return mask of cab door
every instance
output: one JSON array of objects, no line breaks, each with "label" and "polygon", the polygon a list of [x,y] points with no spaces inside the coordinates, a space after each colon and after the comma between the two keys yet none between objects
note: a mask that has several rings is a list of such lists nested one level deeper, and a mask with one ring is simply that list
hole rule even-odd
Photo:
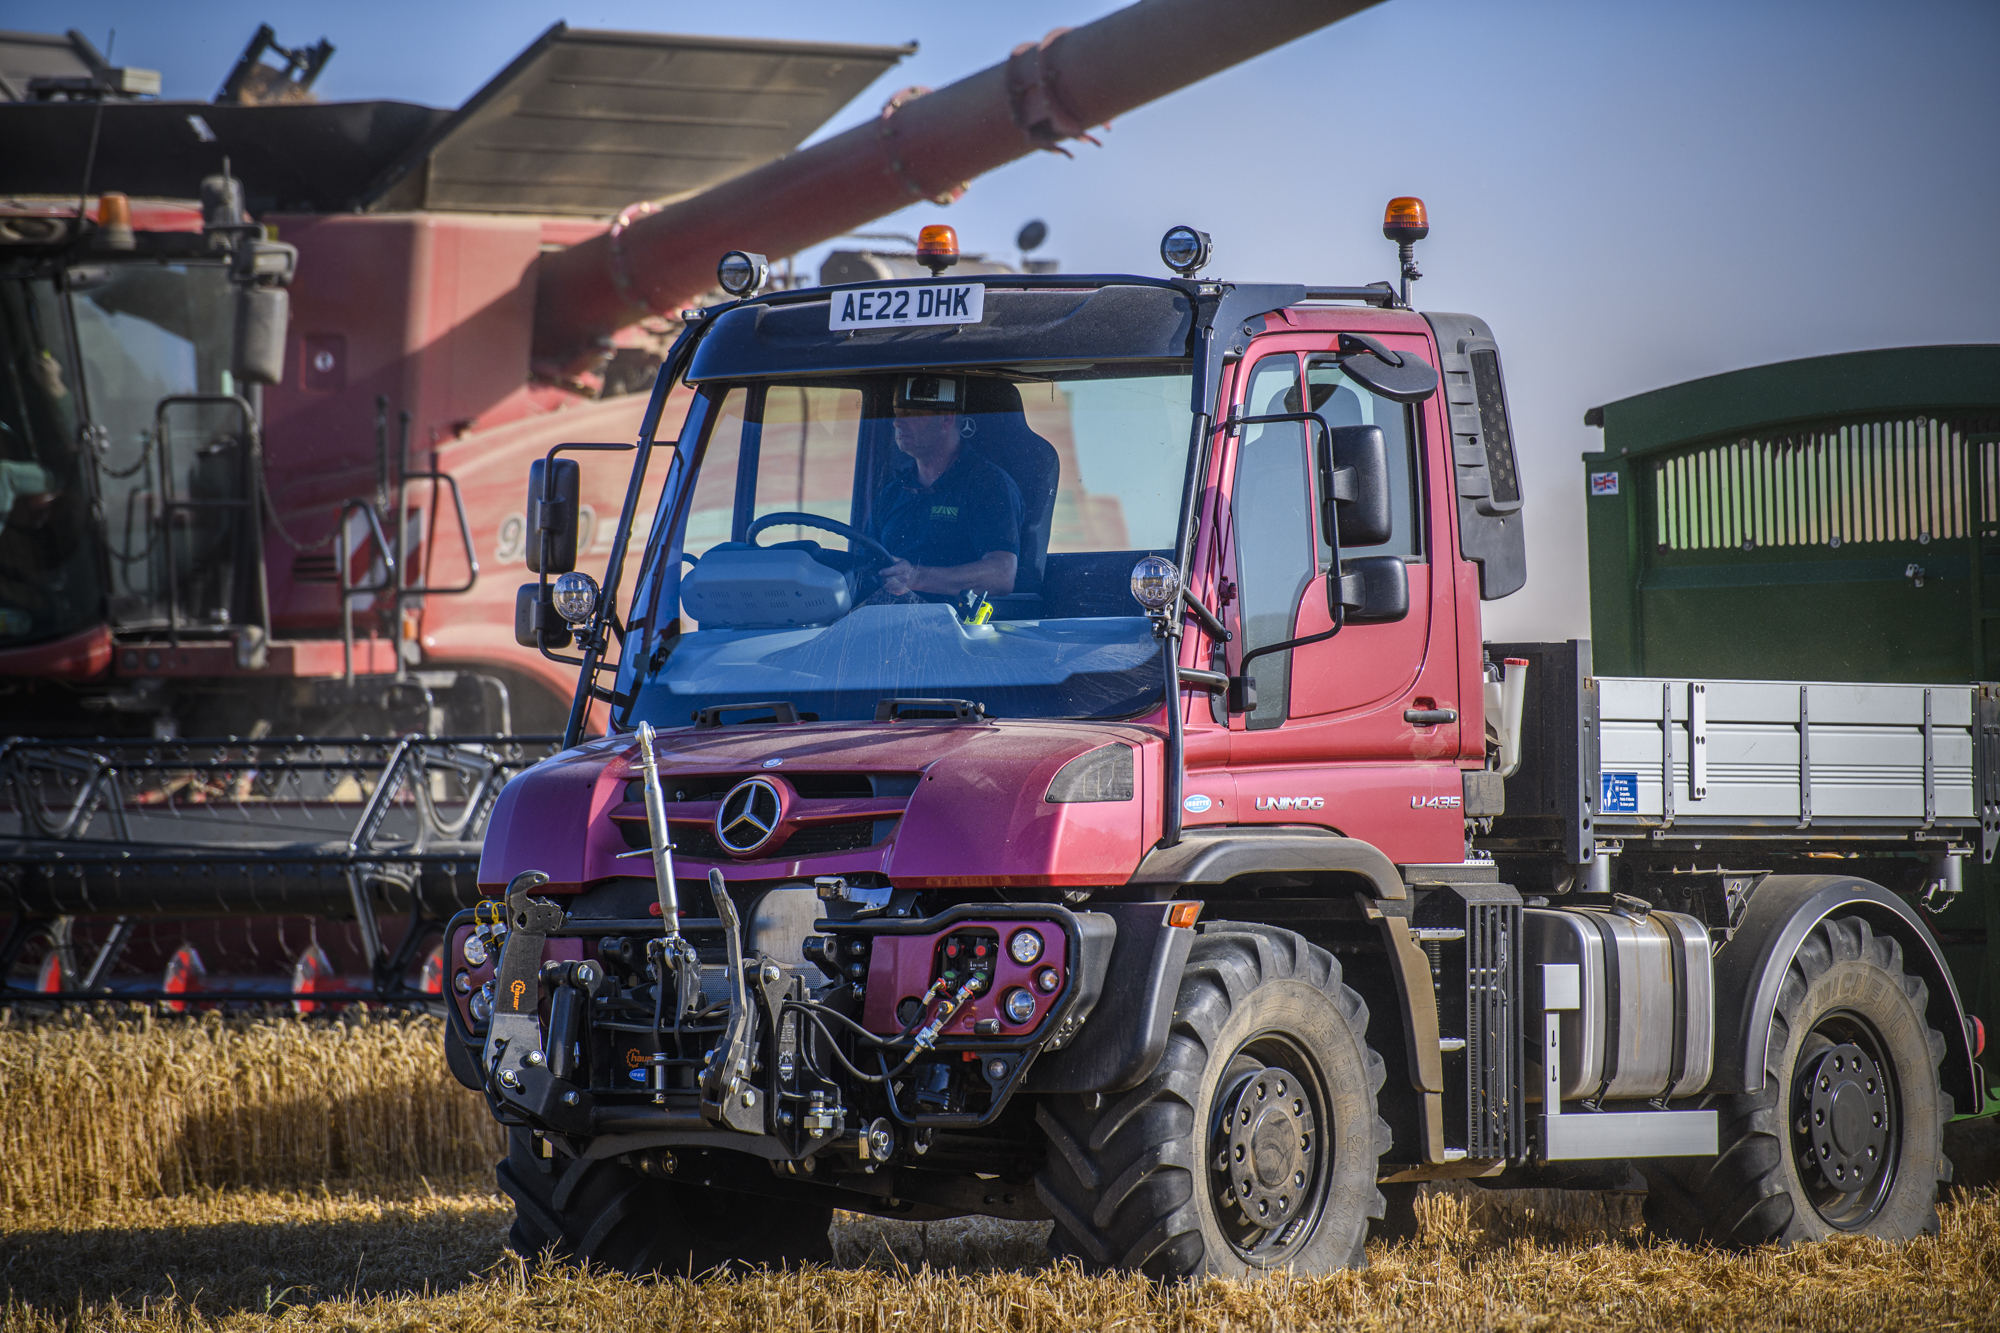
[{"label": "cab door", "polygon": [[[1256,707],[1229,718],[1230,756],[1242,822],[1318,824],[1369,841],[1400,863],[1463,859],[1457,723],[1424,720],[1457,710],[1455,622],[1449,578],[1433,582],[1430,556],[1439,535],[1428,522],[1424,410],[1390,402],[1347,378],[1331,355],[1333,338],[1292,336],[1258,346],[1240,365],[1235,399],[1243,416],[1319,410],[1335,425],[1373,425],[1383,430],[1394,510],[1391,540],[1378,546],[1342,548],[1342,556],[1393,555],[1404,560],[1410,583],[1409,614],[1399,622],[1346,625],[1331,638],[1254,658],[1247,672],[1256,682]],[[1333,556],[1320,531],[1313,434],[1302,424],[1247,426],[1225,445],[1228,473],[1224,559],[1235,641],[1227,650],[1232,674],[1241,674],[1242,653],[1264,645],[1322,634],[1333,627],[1326,600]],[[1424,338],[1383,338],[1397,350],[1427,356]]]}]

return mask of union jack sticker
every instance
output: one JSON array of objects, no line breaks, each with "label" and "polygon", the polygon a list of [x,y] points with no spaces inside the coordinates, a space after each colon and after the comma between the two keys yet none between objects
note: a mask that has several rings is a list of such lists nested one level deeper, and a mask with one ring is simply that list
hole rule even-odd
[{"label": "union jack sticker", "polygon": [[1594,472],[1589,475],[1590,494],[1594,496],[1606,496],[1619,494],[1619,474],[1613,470],[1608,472]]}]

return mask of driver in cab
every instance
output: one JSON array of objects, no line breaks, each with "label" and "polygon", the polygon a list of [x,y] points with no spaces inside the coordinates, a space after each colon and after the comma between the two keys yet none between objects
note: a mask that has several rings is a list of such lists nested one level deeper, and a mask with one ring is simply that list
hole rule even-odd
[{"label": "driver in cab", "polygon": [[917,375],[899,380],[893,408],[894,443],[915,466],[897,474],[875,498],[869,534],[898,558],[880,572],[884,590],[892,595],[925,594],[954,598],[971,590],[995,596],[1012,592],[1017,576],[1024,503],[1018,486],[1006,472],[965,445],[971,419],[961,419],[967,381],[949,376]]}]

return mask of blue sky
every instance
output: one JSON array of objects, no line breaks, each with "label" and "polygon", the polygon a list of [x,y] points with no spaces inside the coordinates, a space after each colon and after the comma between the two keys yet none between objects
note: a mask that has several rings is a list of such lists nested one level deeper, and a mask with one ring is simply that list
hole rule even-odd
[{"label": "blue sky", "polygon": [[[1216,236],[1215,277],[1347,284],[1391,276],[1394,250],[1379,235],[1382,202],[1405,192],[1426,198],[1434,231],[1420,249],[1419,306],[1481,314],[1501,342],[1528,492],[1530,578],[1527,590],[1486,609],[1490,639],[1558,638],[1588,634],[1580,454],[1599,440],[1580,420],[1586,407],[1692,377],[1789,358],[1881,346],[2000,340],[2000,4],[1987,0],[1906,0],[1902,3],[1476,3],[1472,0],[1393,0],[1119,120],[1100,150],[1079,144],[1075,161],[1042,153],[981,179],[950,209],[924,204],[880,224],[894,231],[949,220],[968,248],[1006,251],[1023,220],[1044,217],[1064,269],[1158,272],[1157,239],[1166,226],[1187,221]],[[209,98],[260,21],[290,44],[329,37],[338,49],[317,89],[327,99],[382,97],[456,106],[557,17],[575,26],[869,42],[920,41],[922,49],[834,120],[830,132],[872,115],[889,93],[910,83],[941,85],[1002,59],[1014,44],[1118,8],[1101,0],[907,4],[742,0],[727,6],[674,3],[458,3],[70,0],[56,6],[0,0],[0,27],[41,31],[77,26],[101,46],[116,28],[115,61],[161,69],[168,97]]]}]

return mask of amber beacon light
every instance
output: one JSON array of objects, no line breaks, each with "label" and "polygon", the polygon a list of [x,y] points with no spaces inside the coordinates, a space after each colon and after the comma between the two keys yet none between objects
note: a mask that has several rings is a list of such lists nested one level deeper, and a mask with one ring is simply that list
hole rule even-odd
[{"label": "amber beacon light", "polygon": [[1407,309],[1410,303],[1410,284],[1422,277],[1414,262],[1414,243],[1428,236],[1427,213],[1423,201],[1418,197],[1404,196],[1391,199],[1385,209],[1383,232],[1386,239],[1397,243],[1401,268],[1401,304]]},{"label": "amber beacon light", "polygon": [[942,224],[932,224],[922,228],[919,233],[916,258],[936,276],[959,261],[959,246],[954,227]]},{"label": "amber beacon light", "polygon": [[136,249],[136,240],[131,221],[131,211],[128,197],[121,193],[106,193],[101,196],[98,211],[98,222],[103,234],[103,244],[106,249],[128,251]]}]

